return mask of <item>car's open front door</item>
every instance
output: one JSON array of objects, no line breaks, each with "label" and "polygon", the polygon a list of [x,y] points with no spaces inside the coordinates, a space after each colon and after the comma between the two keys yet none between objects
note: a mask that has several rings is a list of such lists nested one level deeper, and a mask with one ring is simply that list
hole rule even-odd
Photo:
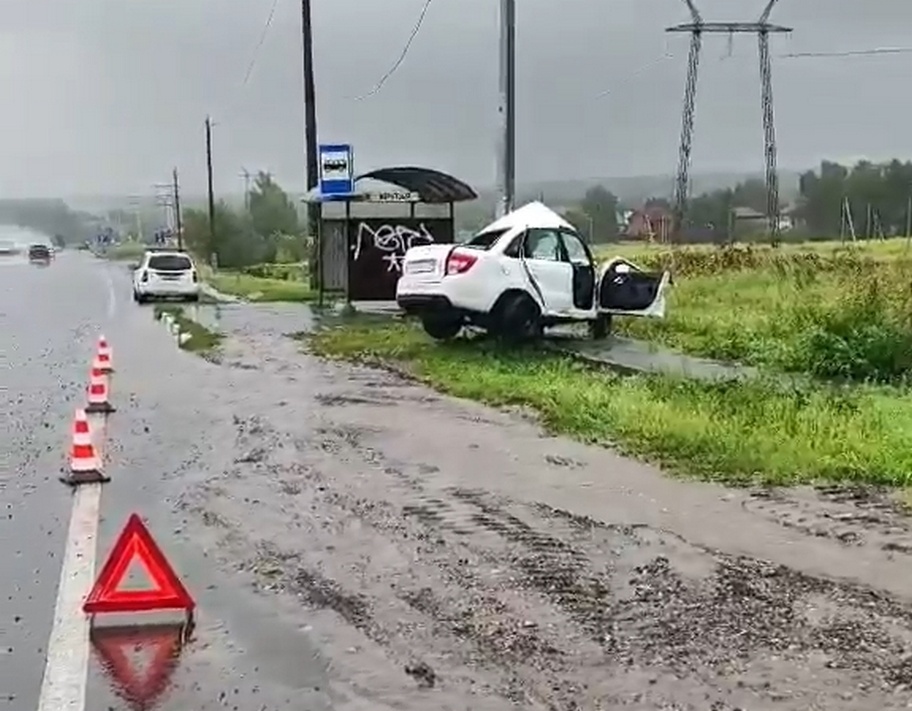
[{"label": "car's open front door", "polygon": [[614,258],[602,267],[598,288],[598,305],[601,312],[609,314],[664,317],[665,312],[665,293],[671,282],[670,272],[646,272],[623,258]]}]

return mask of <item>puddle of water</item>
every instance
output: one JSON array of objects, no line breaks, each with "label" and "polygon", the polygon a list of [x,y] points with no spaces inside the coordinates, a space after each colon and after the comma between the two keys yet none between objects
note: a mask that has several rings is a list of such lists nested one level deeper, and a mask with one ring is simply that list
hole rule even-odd
[{"label": "puddle of water", "polygon": [[222,305],[219,303],[211,304],[193,304],[185,309],[186,316],[211,331],[216,332],[221,332],[222,316]]},{"label": "puddle of water", "polygon": [[610,337],[604,341],[584,340],[570,336],[557,335],[547,341],[550,347],[577,355],[590,360],[631,372],[647,372],[673,374],[701,380],[740,380],[758,376],[759,372],[754,368],[723,363],[690,356],[657,347],[653,344],[620,337]]},{"label": "puddle of water", "polygon": [[171,679],[192,629],[184,624],[163,624],[143,627],[105,627],[93,629],[91,635],[92,648],[113,692],[133,708],[152,709],[171,686]]}]

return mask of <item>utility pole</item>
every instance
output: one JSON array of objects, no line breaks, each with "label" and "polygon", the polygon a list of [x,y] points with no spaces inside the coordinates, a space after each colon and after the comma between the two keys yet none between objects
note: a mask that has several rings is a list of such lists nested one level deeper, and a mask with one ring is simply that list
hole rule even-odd
[{"label": "utility pole", "polygon": [[[211,129],[212,127],[211,118],[207,116],[205,122],[206,148],[207,174],[208,202],[209,230],[209,241],[210,251],[214,251],[216,242],[215,235],[215,211],[213,177]],[[211,259],[211,253],[207,257]]]},{"label": "utility pole", "polygon": [[251,173],[245,168],[243,166],[239,175],[244,180],[244,202],[245,212],[249,213],[250,209],[250,189]]},{"label": "utility pole", "polygon": [[911,193],[907,201],[906,218],[906,226],[905,235],[907,239],[912,238],[912,195]]},{"label": "utility pole", "polygon": [[[301,0],[302,22],[302,53],[305,132],[306,188],[308,193],[318,186],[317,131],[316,118],[315,89],[311,0]],[[310,280],[312,289],[318,288],[318,276],[322,269],[320,242],[317,237],[320,229],[322,206],[317,202],[309,202],[307,206],[307,215],[308,235],[312,242]]]},{"label": "utility pole", "polygon": [[136,229],[136,239],[141,242],[143,238],[143,229],[141,213],[142,207],[142,199],[138,196],[130,196],[129,200],[134,212],[135,225]]},{"label": "utility pole", "polygon": [[173,170],[174,211],[178,243],[178,250],[183,251],[183,242],[182,225],[180,201],[178,174],[176,166]]},{"label": "utility pole", "polygon": [[162,207],[165,228],[172,232],[175,228],[174,211],[174,189],[173,182],[153,184],[156,194],[156,204]]},{"label": "utility pole", "polygon": [[513,210],[515,201],[515,44],[516,0],[501,0],[500,6],[499,111],[501,123],[498,145],[497,177],[500,195],[497,207],[497,217],[503,216]]}]

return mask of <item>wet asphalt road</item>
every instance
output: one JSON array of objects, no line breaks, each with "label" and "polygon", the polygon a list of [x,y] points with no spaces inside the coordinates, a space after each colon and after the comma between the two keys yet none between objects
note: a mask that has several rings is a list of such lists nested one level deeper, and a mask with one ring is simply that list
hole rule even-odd
[{"label": "wet asphalt road", "polygon": [[[1,479],[5,517],[0,522],[0,653],[0,710],[35,708],[69,509],[69,493],[58,482],[72,414],[98,330],[104,330],[115,350],[114,403],[106,453],[112,482],[104,488],[99,563],[131,510],[141,512],[199,602],[199,625],[156,709],[294,709],[704,709],[912,709],[912,530],[908,521],[879,494],[838,491],[739,492],[667,479],[650,467],[543,433],[524,413],[502,413],[437,395],[388,372],[322,362],[305,355],[286,334],[308,327],[309,317],[298,307],[235,305],[199,311],[230,335],[218,363],[180,352],[147,309],[130,304],[127,267],[66,253],[48,270],[10,264],[0,267],[0,324],[11,367],[3,383],[6,468]],[[125,709],[96,663],[92,665],[86,709]]]}]

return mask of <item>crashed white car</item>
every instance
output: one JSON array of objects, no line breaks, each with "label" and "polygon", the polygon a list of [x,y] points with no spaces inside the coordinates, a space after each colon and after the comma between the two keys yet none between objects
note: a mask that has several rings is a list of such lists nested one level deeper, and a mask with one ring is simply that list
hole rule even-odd
[{"label": "crashed white car", "polygon": [[583,238],[565,219],[540,202],[531,202],[492,223],[464,244],[421,245],[409,248],[404,257],[402,272],[397,284],[397,304],[408,314],[419,316],[428,335],[439,340],[454,338],[466,324],[479,327],[509,340],[524,340],[540,336],[544,327],[573,322],[589,322],[592,336],[600,339],[609,333],[612,315],[663,317],[665,312],[665,292],[671,281],[669,272],[647,273],[623,258],[614,258],[599,267]]}]

